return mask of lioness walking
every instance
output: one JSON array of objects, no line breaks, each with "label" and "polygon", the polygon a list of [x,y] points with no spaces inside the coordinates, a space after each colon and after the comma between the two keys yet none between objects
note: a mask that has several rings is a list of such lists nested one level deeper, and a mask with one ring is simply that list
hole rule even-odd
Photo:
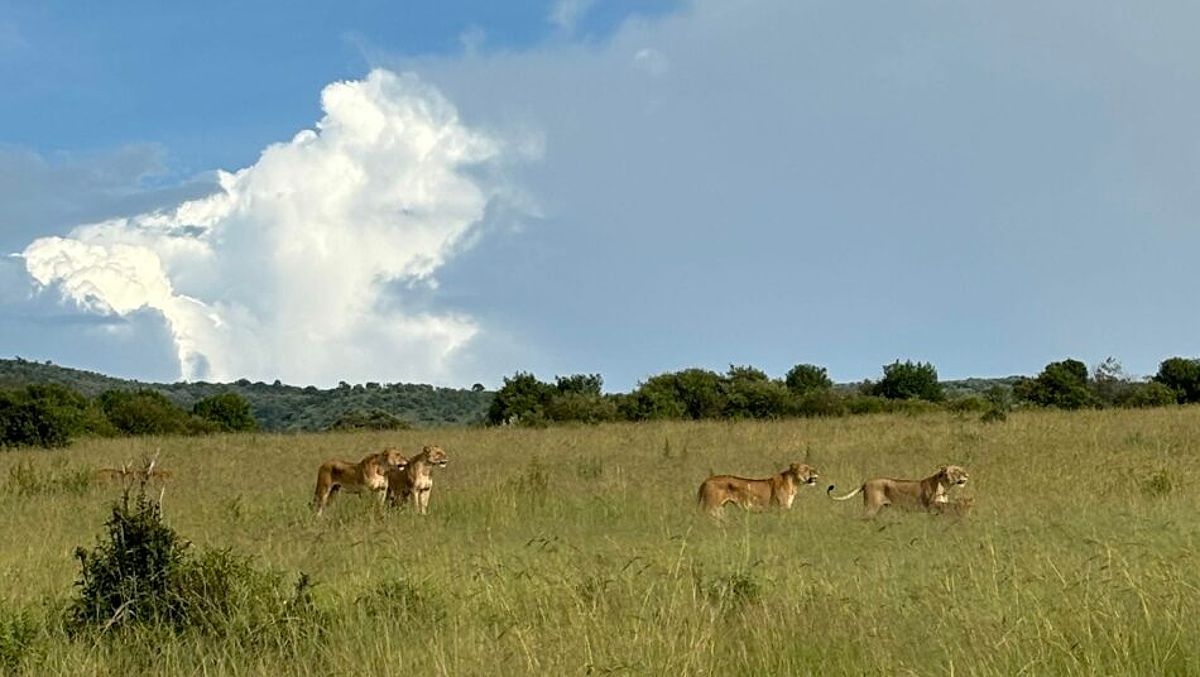
[{"label": "lioness walking", "polygon": [[877,478],[866,480],[859,488],[844,496],[833,496],[834,485],[828,486],[827,493],[833,500],[844,501],[862,493],[867,517],[873,517],[885,506],[894,504],[903,507],[930,510],[949,502],[948,490],[952,487],[965,485],[969,478],[967,471],[962,467],[954,465],[941,466],[934,475],[921,480],[906,480],[887,478]]},{"label": "lioness walking", "polygon": [[441,447],[432,445],[423,447],[422,452],[409,460],[406,467],[387,472],[387,500],[389,505],[393,505],[411,500],[418,513],[422,515],[427,514],[429,500],[433,484],[432,467],[445,467],[449,461],[446,453]]},{"label": "lioness walking", "polygon": [[402,469],[407,465],[408,461],[398,449],[390,448],[367,456],[357,463],[352,463],[339,460],[328,460],[319,467],[314,500],[314,507],[318,516],[322,515],[325,508],[340,488],[352,493],[358,493],[365,490],[375,492],[381,505],[384,499],[387,486],[387,472]]},{"label": "lioness walking", "polygon": [[775,506],[790,509],[800,485],[814,485],[819,477],[816,469],[804,463],[793,463],[777,475],[763,479],[750,479],[729,475],[712,475],[700,485],[697,497],[699,506],[714,518],[725,504],[734,503],[746,509],[759,509]]}]

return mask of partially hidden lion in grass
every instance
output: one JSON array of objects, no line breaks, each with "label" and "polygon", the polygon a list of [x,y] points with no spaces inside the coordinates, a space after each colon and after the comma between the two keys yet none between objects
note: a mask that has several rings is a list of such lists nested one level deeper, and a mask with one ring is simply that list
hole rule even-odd
[{"label": "partially hidden lion in grass", "polygon": [[409,461],[398,449],[389,448],[382,451],[368,455],[356,464],[339,460],[329,460],[322,464],[318,471],[314,502],[317,515],[321,515],[333,496],[340,488],[352,493],[367,491],[375,492],[382,505],[388,485],[387,473],[405,468]]},{"label": "partially hidden lion in grass", "polygon": [[954,499],[942,502],[935,503],[933,510],[936,514],[961,519],[965,519],[974,508],[975,501],[974,497],[968,496],[960,496]]},{"label": "partially hidden lion in grass", "polygon": [[764,479],[750,479],[729,475],[712,475],[700,485],[697,497],[699,506],[711,516],[717,516],[724,504],[733,503],[747,509],[762,509],[773,506],[790,509],[800,485],[815,485],[820,475],[815,468],[803,463],[794,463],[778,474]]},{"label": "partially hidden lion in grass", "polygon": [[387,499],[389,506],[410,501],[420,515],[425,515],[428,511],[428,505],[433,484],[432,467],[446,467],[449,457],[441,447],[431,445],[424,447],[421,453],[410,459],[406,467],[389,471],[387,475]]},{"label": "partially hidden lion in grass", "polygon": [[874,517],[884,506],[893,505],[913,509],[922,509],[934,512],[946,512],[946,505],[950,500],[947,492],[950,488],[966,484],[969,478],[967,471],[962,467],[954,465],[941,466],[934,475],[921,480],[906,480],[887,478],[877,478],[866,480],[859,488],[844,496],[833,496],[834,486],[830,485],[826,492],[833,500],[844,501],[862,493],[867,517]]}]

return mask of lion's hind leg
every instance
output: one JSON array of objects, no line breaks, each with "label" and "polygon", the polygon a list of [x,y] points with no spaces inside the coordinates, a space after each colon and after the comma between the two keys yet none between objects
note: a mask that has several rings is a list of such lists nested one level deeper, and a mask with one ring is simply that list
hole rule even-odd
[{"label": "lion's hind leg", "polygon": [[314,498],[314,506],[317,516],[321,516],[325,508],[338,488],[338,485],[334,483],[329,475],[321,471],[318,476]]}]

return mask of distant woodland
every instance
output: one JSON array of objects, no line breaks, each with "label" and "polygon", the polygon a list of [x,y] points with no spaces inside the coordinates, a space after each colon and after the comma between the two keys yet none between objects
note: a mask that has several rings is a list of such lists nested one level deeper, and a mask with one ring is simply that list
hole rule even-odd
[{"label": "distant woodland", "polygon": [[799,363],[778,379],[754,367],[732,365],[723,373],[697,368],[652,375],[627,393],[605,393],[601,374],[558,375],[552,383],[522,371],[506,378],[500,390],[491,393],[478,383],[470,389],[439,388],[420,384],[342,383],[330,389],[238,380],[232,383],[147,383],[17,358],[0,360],[0,446],[63,446],[78,436],[183,435],[246,431],[291,432],[483,425],[520,425],[533,426],[672,419],[767,419],[945,411],[977,416],[985,422],[1001,422],[1016,407],[1050,407],[1064,409],[1167,406],[1200,402],[1200,359],[1166,358],[1152,378],[1131,377],[1112,357],[1092,369],[1072,358],[1048,364],[1037,376],[941,381],[931,363],[898,360],[883,367],[880,379],[848,384],[833,384],[823,367]]}]

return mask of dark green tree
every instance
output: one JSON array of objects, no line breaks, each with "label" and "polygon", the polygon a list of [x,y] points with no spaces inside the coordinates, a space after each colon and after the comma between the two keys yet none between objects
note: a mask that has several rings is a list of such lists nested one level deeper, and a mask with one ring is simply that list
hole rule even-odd
[{"label": "dark green tree", "polygon": [[621,405],[622,410],[631,420],[642,420],[668,418],[704,419],[722,417],[725,408],[724,381],[722,376],[712,371],[696,368],[661,374],[651,377],[639,385]]},{"label": "dark green tree", "polygon": [[1087,365],[1072,358],[1048,364],[1035,379],[1025,379],[1014,385],[1014,396],[1042,406],[1051,406],[1064,409],[1076,409],[1096,405],[1096,400],[1089,388]]},{"label": "dark green tree", "polygon": [[518,372],[511,377],[505,377],[503,385],[496,393],[489,407],[486,420],[489,424],[496,425],[508,423],[541,424],[545,422],[546,418],[545,408],[557,391],[555,386],[538,380],[532,373]]},{"label": "dark green tree", "polygon": [[569,376],[556,376],[556,388],[559,393],[574,393],[584,395],[601,396],[603,380],[600,374],[576,374]]},{"label": "dark green tree", "polygon": [[212,423],[191,415],[173,403],[164,395],[157,391],[144,389],[139,391],[112,390],[106,391],[99,396],[99,403],[109,421],[122,433],[130,435],[154,435],[195,434],[215,431],[217,427]]},{"label": "dark green tree", "polygon": [[257,422],[252,414],[249,402],[239,394],[232,392],[227,392],[204,398],[196,402],[193,407],[193,414],[216,425],[221,432],[228,432],[252,431],[258,428]]},{"label": "dark green tree", "polygon": [[1153,380],[1166,386],[1174,392],[1178,403],[1189,403],[1200,402],[1200,360],[1177,357],[1172,357],[1161,362],[1158,371]]},{"label": "dark green tree", "polygon": [[721,386],[725,401],[724,415],[733,418],[775,418],[789,413],[791,397],[786,386],[769,378],[764,371],[748,366],[735,366],[731,365]]},{"label": "dark green tree", "polygon": [[901,362],[897,360],[891,364],[883,366],[884,376],[874,387],[874,394],[890,399],[921,399],[933,402],[940,402],[945,398],[936,369],[931,363],[915,362],[909,361]]},{"label": "dark green tree", "polygon": [[66,446],[70,441],[72,422],[69,416],[45,401],[31,398],[26,393],[19,391],[0,392],[0,446],[39,446],[49,448]]},{"label": "dark green tree", "polygon": [[809,364],[797,364],[788,371],[785,377],[785,383],[788,389],[795,394],[802,396],[814,391],[832,388],[833,384],[825,368]]}]

